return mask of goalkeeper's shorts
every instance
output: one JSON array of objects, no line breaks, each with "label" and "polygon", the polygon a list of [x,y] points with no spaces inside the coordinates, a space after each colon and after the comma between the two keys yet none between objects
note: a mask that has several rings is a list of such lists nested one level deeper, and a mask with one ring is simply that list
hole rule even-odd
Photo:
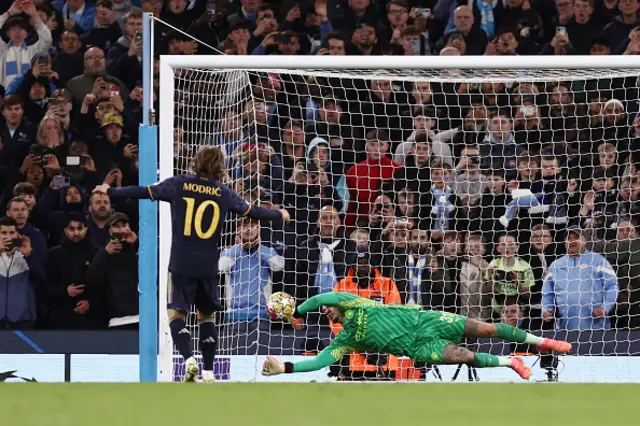
[{"label": "goalkeeper's shorts", "polygon": [[451,344],[459,345],[463,340],[467,317],[446,312],[434,311],[422,311],[420,315],[417,333],[416,344],[413,360],[437,364],[443,362],[443,351],[445,346]]}]

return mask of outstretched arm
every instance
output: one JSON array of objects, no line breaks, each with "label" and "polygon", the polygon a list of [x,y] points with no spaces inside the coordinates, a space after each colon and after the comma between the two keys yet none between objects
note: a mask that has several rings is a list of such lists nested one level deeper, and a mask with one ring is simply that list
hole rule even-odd
[{"label": "outstretched arm", "polygon": [[329,306],[336,306],[342,308],[346,308],[369,305],[376,305],[380,303],[371,300],[362,298],[352,294],[339,292],[332,292],[313,296],[307,300],[298,307],[298,312],[302,314],[319,309],[322,305]]},{"label": "outstretched arm", "polygon": [[288,362],[283,363],[278,362],[275,358],[268,356],[266,361],[264,362],[262,374],[266,376],[276,375],[284,373],[294,373],[316,371],[329,366],[342,358],[346,354],[352,351],[352,349],[339,343],[335,339],[334,342],[322,351],[314,358],[294,363]]}]

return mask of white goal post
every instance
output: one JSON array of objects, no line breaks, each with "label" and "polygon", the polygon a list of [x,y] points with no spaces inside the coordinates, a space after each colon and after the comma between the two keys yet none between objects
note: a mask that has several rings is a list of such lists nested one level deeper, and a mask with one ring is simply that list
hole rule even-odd
[{"label": "white goal post", "polygon": [[[214,72],[219,73],[236,72],[237,81],[233,84],[243,84],[243,79],[237,76],[247,72],[303,75],[307,76],[316,74],[332,77],[368,80],[385,80],[415,82],[419,81],[456,83],[513,82],[550,82],[584,80],[598,78],[640,76],[640,57],[632,56],[461,56],[276,56],[160,56],[159,91],[159,177],[161,181],[176,174],[175,139],[176,106],[178,102],[188,103],[189,99],[176,99],[181,79],[188,80],[192,74]],[[159,381],[171,381],[175,380],[174,363],[174,351],[169,328],[166,307],[169,256],[171,243],[171,219],[170,206],[166,203],[159,203],[159,316]],[[255,354],[252,374],[245,375],[252,380],[258,380],[263,356]],[[623,375],[633,367],[625,360],[614,374]],[[205,142],[196,139],[201,136],[205,139],[207,135],[196,135],[189,142],[195,145],[213,144],[210,139]],[[635,380],[630,377],[613,377],[613,381],[628,381]],[[215,78],[211,77],[208,83],[215,84]],[[609,381],[605,376],[601,381]]]}]

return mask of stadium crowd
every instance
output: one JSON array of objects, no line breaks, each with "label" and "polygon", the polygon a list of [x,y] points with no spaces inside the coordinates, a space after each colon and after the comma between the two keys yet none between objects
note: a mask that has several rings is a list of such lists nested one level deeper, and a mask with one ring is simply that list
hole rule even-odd
[{"label": "stadium crowd", "polygon": [[[454,83],[324,75],[252,72],[242,105],[224,105],[228,83],[190,79],[195,71],[179,74],[175,128],[175,169],[185,172],[196,145],[217,144],[227,154],[228,184],[250,201],[283,206],[293,215],[291,224],[267,228],[247,219],[238,220],[236,232],[226,237],[220,260],[229,336],[245,336],[247,352],[255,351],[256,330],[277,326],[265,321],[264,302],[268,292],[283,289],[301,301],[319,292],[347,291],[388,303],[417,304],[489,321],[501,321],[534,331],[557,328],[575,330],[640,327],[638,214],[640,190],[638,76],[514,82]],[[241,1],[161,0],[19,0],[0,8],[0,88],[2,92],[0,134],[0,227],[0,329],[136,329],[138,321],[137,203],[113,201],[91,189],[104,182],[116,187],[137,184],[138,156],[137,126],[142,120],[142,11],[153,13],[169,25],[156,21],[155,54],[302,55],[603,55],[640,53],[639,0],[395,0]],[[327,324],[312,314],[296,321],[312,330]],[[198,115],[194,107],[220,103]]]}]

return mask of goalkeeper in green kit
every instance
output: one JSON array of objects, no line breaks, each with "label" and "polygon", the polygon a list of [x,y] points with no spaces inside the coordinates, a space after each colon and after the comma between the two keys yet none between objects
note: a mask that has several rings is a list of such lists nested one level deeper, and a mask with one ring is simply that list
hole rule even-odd
[{"label": "goalkeeper in green kit", "polygon": [[281,363],[269,355],[264,363],[262,374],[266,376],[288,373],[315,371],[331,365],[352,351],[389,354],[409,357],[414,361],[435,364],[466,364],[477,368],[496,367],[509,367],[527,381],[531,376],[531,371],[520,358],[494,355],[483,353],[475,353],[458,345],[466,338],[485,338],[496,337],[507,341],[536,345],[541,352],[550,351],[567,354],[571,349],[571,343],[536,336],[508,325],[483,323],[463,316],[441,311],[423,311],[416,306],[386,305],[348,293],[333,292],[314,296],[299,306],[298,311],[303,314],[320,308],[331,321],[341,323],[343,328],[330,345],[314,358],[294,363]]}]

